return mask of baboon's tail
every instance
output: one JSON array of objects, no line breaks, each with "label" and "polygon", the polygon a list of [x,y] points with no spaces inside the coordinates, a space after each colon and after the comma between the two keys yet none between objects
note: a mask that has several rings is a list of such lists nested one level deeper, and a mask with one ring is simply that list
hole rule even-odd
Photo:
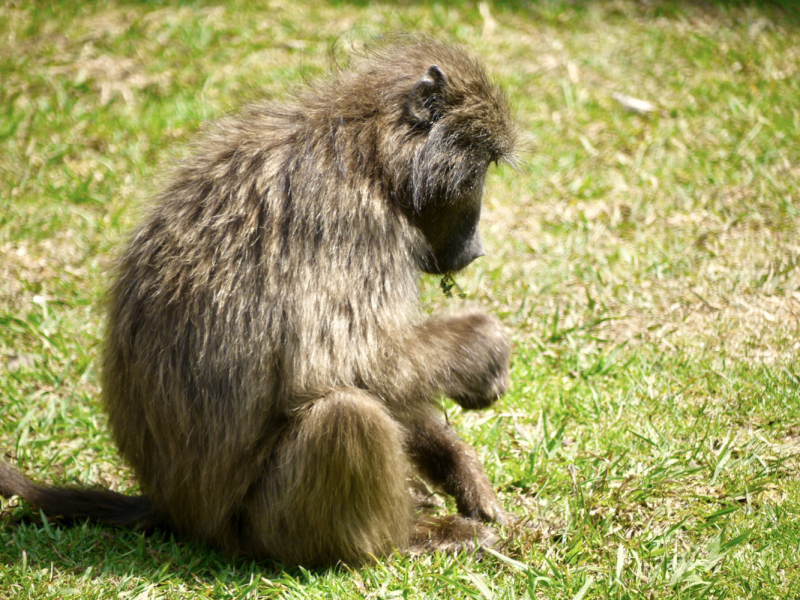
[{"label": "baboon's tail", "polygon": [[145,530],[151,530],[165,525],[145,496],[128,496],[106,489],[89,489],[67,487],[61,488],[36,485],[21,474],[5,461],[0,458],[0,496],[8,498],[15,495],[23,499],[32,507],[41,510],[47,517],[79,522],[87,520],[117,527]]}]

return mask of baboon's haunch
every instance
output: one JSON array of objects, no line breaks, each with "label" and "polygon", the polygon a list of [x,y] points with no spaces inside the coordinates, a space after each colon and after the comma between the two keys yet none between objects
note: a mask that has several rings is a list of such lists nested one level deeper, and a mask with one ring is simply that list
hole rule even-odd
[{"label": "baboon's haunch", "polygon": [[[198,141],[191,157],[180,164],[122,254],[110,292],[106,340],[102,358],[102,389],[114,440],[140,482],[143,496],[127,497],[108,491],[35,486],[6,465],[0,466],[0,493],[20,496],[49,515],[129,526],[162,524],[231,552],[307,565],[355,562],[399,548],[413,551],[469,548],[492,540],[492,531],[477,522],[501,522],[504,514],[475,454],[439,417],[432,401],[443,393],[468,409],[487,408],[506,391],[510,346],[498,321],[478,312],[419,318],[417,282],[420,271],[438,274],[460,270],[484,253],[477,230],[485,175],[491,162],[510,157],[515,135],[505,96],[465,51],[427,38],[402,37],[380,42],[351,65],[298,92],[285,102],[263,102],[219,122]],[[408,479],[413,471],[455,497],[459,516],[416,518]]]}]

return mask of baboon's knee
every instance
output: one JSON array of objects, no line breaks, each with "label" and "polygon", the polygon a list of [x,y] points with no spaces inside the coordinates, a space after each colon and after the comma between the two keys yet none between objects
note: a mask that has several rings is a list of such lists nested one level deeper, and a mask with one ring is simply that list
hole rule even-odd
[{"label": "baboon's knee", "polygon": [[305,467],[311,470],[315,479],[319,480],[319,467],[323,463],[333,467],[343,476],[374,478],[382,481],[389,470],[406,470],[403,452],[403,429],[389,414],[381,403],[367,392],[355,389],[336,391],[317,401],[309,408],[298,429],[297,443],[303,453],[315,455],[314,459],[305,461]]},{"label": "baboon's knee", "polygon": [[386,411],[381,403],[369,394],[360,390],[347,389],[336,391],[314,402],[304,413],[279,452],[277,470],[266,474],[259,510],[254,516],[257,526],[272,543],[279,541],[283,548],[273,548],[270,553],[293,558],[301,564],[322,564],[340,559],[354,563],[405,545],[412,528],[412,504],[407,484],[408,462],[403,449],[403,432],[401,427]]}]

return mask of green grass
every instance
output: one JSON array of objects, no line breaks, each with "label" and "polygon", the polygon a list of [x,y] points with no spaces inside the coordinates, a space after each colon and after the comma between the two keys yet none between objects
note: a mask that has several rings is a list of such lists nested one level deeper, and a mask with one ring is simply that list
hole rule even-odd
[{"label": "green grass", "polygon": [[[335,41],[391,28],[423,30],[473,48],[508,91],[529,145],[518,173],[503,167],[489,176],[482,227],[488,256],[455,279],[470,298],[502,318],[516,341],[510,393],[492,410],[468,414],[447,403],[448,419],[478,450],[505,507],[536,525],[485,556],[392,557],[369,567],[313,572],[234,560],[192,542],[91,526],[60,527],[5,499],[0,528],[0,598],[368,597],[567,598],[800,598],[800,485],[797,456],[800,449],[800,241],[800,13],[792,2],[517,2],[491,3],[489,16],[475,3],[273,2],[220,5],[203,2],[4,3],[0,10],[0,446],[20,469],[41,480],[134,489],[136,485],[112,446],[98,402],[96,362],[102,331],[101,302],[108,266],[164,168],[203,122],[257,97],[279,95],[305,77],[325,71]],[[611,96],[618,92],[651,101],[658,110],[645,117],[626,112]],[[426,308],[464,304],[460,298],[444,298],[435,279],[425,279],[421,287]]]}]

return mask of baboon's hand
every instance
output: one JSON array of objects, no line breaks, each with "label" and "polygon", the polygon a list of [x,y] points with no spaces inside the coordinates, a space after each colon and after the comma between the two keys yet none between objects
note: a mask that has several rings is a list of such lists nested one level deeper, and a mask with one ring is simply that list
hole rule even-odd
[{"label": "baboon's hand", "polygon": [[448,379],[444,392],[465,409],[479,409],[489,407],[506,392],[508,380],[510,345],[503,327],[496,318],[478,313],[474,313],[463,317],[453,324],[459,339],[460,347],[455,350],[453,362],[450,366]]}]

